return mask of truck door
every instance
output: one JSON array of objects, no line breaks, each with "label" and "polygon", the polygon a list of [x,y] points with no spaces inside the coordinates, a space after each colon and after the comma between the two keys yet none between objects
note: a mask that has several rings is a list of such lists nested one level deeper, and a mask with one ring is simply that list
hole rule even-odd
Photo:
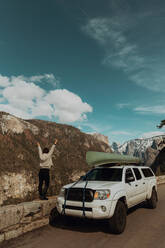
[{"label": "truck door", "polygon": [[136,186],[135,184],[136,188],[137,200],[139,203],[145,200],[146,198],[146,183],[140,172],[141,171],[137,168],[133,168],[133,171],[135,175],[136,181]]},{"label": "truck door", "polygon": [[134,205],[136,205],[137,199],[136,201],[137,189],[136,185],[137,181],[136,182],[135,177],[131,168],[127,168],[125,172],[125,186],[127,197],[127,201],[128,207],[130,207]]}]

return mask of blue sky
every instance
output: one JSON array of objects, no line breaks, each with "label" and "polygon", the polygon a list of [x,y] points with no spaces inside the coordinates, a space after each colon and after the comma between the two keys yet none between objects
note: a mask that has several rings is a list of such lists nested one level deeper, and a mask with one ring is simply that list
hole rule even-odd
[{"label": "blue sky", "polygon": [[36,118],[69,124],[79,128],[83,131],[90,133],[99,132],[109,137],[110,144],[114,141],[122,143],[127,140],[135,138],[146,137],[165,133],[163,129],[159,130],[155,127],[165,116],[165,34],[164,30],[165,22],[165,1],[147,0],[143,1],[135,0],[69,0],[38,0],[34,1],[30,0],[1,1],[0,17],[0,109],[25,119]]}]

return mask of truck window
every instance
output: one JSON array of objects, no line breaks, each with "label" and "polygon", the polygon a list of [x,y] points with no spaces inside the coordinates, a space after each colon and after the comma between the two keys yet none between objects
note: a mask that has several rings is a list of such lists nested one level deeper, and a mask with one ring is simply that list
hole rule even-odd
[{"label": "truck window", "polygon": [[133,177],[134,178],[134,182],[135,180],[133,173],[131,169],[127,169],[126,171],[125,178],[125,182],[127,182],[127,178],[129,178]]},{"label": "truck window", "polygon": [[141,169],[144,176],[145,177],[153,177],[154,175],[152,171],[151,172],[150,168],[143,168],[145,169]]},{"label": "truck window", "polygon": [[133,170],[135,174],[136,179],[139,180],[142,178],[142,177],[138,168],[133,168]]},{"label": "truck window", "polygon": [[121,168],[97,168],[92,170],[88,173],[87,174],[85,178],[85,180],[94,181],[122,181],[122,173],[123,169]]}]

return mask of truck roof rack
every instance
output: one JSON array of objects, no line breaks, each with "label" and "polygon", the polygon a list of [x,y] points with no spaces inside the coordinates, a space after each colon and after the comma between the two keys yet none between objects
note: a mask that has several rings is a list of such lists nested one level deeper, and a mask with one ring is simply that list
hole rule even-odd
[{"label": "truck roof rack", "polygon": [[89,166],[103,166],[103,165],[107,167],[119,165],[139,165],[141,162],[140,158],[135,157],[133,156],[123,155],[115,153],[108,153],[102,152],[88,151],[86,154],[86,161]]}]

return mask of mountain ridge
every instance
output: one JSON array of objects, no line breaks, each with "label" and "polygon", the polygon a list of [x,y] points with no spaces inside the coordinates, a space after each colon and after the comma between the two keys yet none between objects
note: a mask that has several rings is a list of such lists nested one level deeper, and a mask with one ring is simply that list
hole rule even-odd
[{"label": "mountain ridge", "polygon": [[112,150],[118,153],[126,155],[132,155],[140,158],[145,165],[151,167],[157,175],[160,175],[165,173],[165,146],[165,135],[159,135],[151,137],[148,138],[132,139],[126,142],[122,145],[118,144],[114,141],[112,145]]},{"label": "mountain ridge", "polygon": [[[163,135],[159,135],[147,138],[138,138],[129,140],[125,142],[121,145],[115,142],[112,143],[112,149],[116,152],[128,155],[135,155],[135,150],[141,150],[141,152],[145,152],[148,147],[152,147],[154,141],[162,142],[165,138],[165,134]],[[130,144],[132,144],[132,151],[131,151],[128,149]]]},{"label": "mountain ridge", "polygon": [[0,151],[1,149],[0,158],[0,179],[1,183],[0,192],[0,205],[35,199],[38,195],[38,183],[39,161],[37,142],[40,142],[42,148],[46,147],[50,148],[55,138],[59,139],[53,155],[53,166],[51,170],[51,184],[49,190],[49,195],[53,195],[58,193],[61,186],[77,179],[89,169],[88,165],[86,163],[86,152],[91,150],[105,152],[112,152],[111,148],[108,144],[89,134],[86,134],[82,132],[77,128],[70,125],[60,124],[55,122],[36,119],[25,120],[5,112],[0,112]]}]

